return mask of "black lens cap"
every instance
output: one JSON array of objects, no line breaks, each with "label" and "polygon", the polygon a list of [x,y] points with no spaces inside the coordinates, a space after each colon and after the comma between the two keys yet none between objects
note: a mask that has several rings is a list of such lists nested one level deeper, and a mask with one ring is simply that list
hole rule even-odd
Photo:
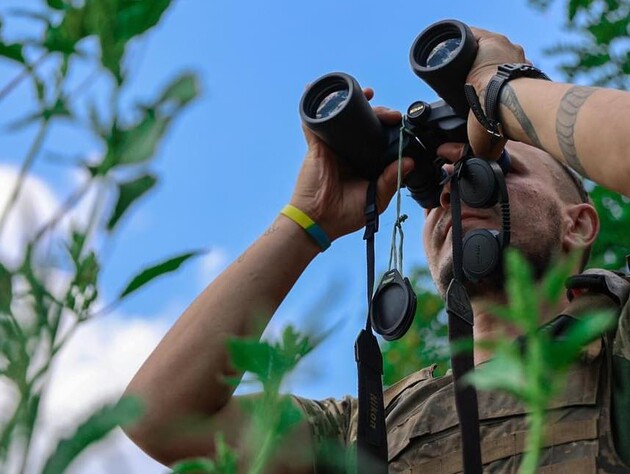
[{"label": "black lens cap", "polygon": [[473,208],[486,208],[491,207],[497,203],[498,197],[498,189],[494,172],[489,162],[486,160],[478,158],[471,158],[462,163],[461,178],[459,183],[461,198],[467,205]]},{"label": "black lens cap", "polygon": [[394,269],[385,273],[372,299],[370,317],[372,328],[385,339],[390,341],[399,339],[407,332],[414,318],[417,303],[415,294],[408,278],[403,278],[398,270]]}]

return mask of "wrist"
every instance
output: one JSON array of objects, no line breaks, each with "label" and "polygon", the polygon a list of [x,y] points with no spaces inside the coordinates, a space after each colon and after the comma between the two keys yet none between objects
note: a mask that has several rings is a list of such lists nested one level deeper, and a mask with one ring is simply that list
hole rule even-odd
[{"label": "wrist", "polygon": [[288,204],[282,209],[280,214],[301,228],[302,230],[318,248],[322,253],[330,246],[331,242],[330,238],[323,228],[306,213],[298,207],[292,204]]},{"label": "wrist", "polygon": [[290,245],[292,249],[305,257],[309,261],[315,258],[322,251],[317,244],[298,224],[283,214],[279,213],[274,222],[274,226],[282,233],[284,240],[283,247],[288,254],[291,252],[286,247]]},{"label": "wrist", "polygon": [[501,105],[506,106],[507,99],[506,86],[511,81],[522,79],[542,79],[550,82],[549,77],[540,70],[529,64],[523,63],[507,63],[498,66],[496,72],[485,83],[480,93],[478,86],[466,85],[466,96],[472,111],[478,121],[495,140],[507,138],[504,132],[504,123],[500,113]]}]

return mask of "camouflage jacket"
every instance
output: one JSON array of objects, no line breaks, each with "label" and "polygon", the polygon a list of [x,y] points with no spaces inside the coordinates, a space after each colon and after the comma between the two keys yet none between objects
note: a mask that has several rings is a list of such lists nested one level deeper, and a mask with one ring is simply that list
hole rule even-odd
[{"label": "camouflage jacket", "polygon": [[[546,439],[539,473],[630,473],[630,469],[619,456],[616,449],[621,445],[627,462],[630,452],[630,304],[628,300],[629,285],[616,275],[606,272],[606,285],[611,288],[611,295],[586,293],[575,299],[563,313],[577,317],[586,312],[610,304],[609,298],[617,298],[622,307],[616,332],[592,344],[570,371],[564,393],[555,399],[548,411]],[[433,367],[412,374],[386,390],[384,394],[388,439],[389,473],[449,474],[462,472],[461,443],[451,375],[433,378]],[[503,392],[479,391],[478,396],[480,420],[482,458],[485,473],[516,473],[522,456],[527,429],[526,412],[511,396]],[[309,419],[316,448],[315,473],[354,472],[354,467],[358,408],[356,397],[316,401],[295,397]],[[617,439],[613,440],[612,419],[614,410],[616,420],[625,418],[625,423],[616,429]]]}]

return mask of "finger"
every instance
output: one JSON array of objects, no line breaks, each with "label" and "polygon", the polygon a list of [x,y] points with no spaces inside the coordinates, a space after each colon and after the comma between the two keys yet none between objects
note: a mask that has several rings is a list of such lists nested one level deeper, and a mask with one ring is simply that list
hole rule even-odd
[{"label": "finger", "polygon": [[308,146],[311,147],[318,144],[320,140],[303,122],[301,125],[302,126],[302,130]]},{"label": "finger", "polygon": [[[383,212],[389,203],[395,192],[396,192],[398,180],[398,161],[394,161],[388,165],[379,177],[377,181],[377,207],[379,212]],[[404,157],[402,161],[402,176],[404,177],[412,171],[414,167],[414,161],[408,157]]]},{"label": "finger", "polygon": [[442,158],[449,162],[454,163],[460,160],[463,156],[464,152],[465,144],[461,143],[456,143],[451,142],[440,145],[437,149],[437,155]]},{"label": "finger", "polygon": [[398,111],[384,107],[374,107],[373,109],[379,119],[382,122],[387,125],[395,125],[399,123],[402,119],[402,114]]},{"label": "finger", "polygon": [[475,38],[479,39],[488,37],[493,35],[496,34],[488,30],[482,28],[470,26],[470,29],[475,37]]},{"label": "finger", "polygon": [[372,88],[366,87],[367,88],[363,88],[363,90],[364,94],[368,101],[370,101],[374,96],[374,91]]}]

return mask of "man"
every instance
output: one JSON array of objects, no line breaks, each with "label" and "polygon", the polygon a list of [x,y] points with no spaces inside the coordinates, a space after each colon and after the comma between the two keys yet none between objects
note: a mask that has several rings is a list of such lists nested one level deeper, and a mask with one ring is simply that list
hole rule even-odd
[{"label": "man", "polygon": [[[222,382],[224,375],[234,375],[224,344],[229,337],[260,335],[260,313],[272,315],[307,265],[321,250],[316,240],[292,219],[281,213],[265,233],[191,304],[130,383],[126,393],[138,396],[146,403],[147,415],[127,433],[146,452],[166,465],[187,457],[212,455],[214,434],[222,431],[229,444],[239,450],[241,465],[246,466],[256,447],[243,445],[241,434],[248,421],[232,394],[234,388]],[[522,250],[541,271],[552,255],[588,248],[596,237],[599,223],[593,207],[582,201],[560,162],[614,191],[630,195],[630,164],[627,157],[630,142],[625,124],[630,116],[630,93],[582,87],[522,77],[508,82],[501,91],[499,114],[504,138],[496,141],[471,113],[468,123],[469,140],[476,155],[496,159],[508,138],[513,165],[506,178],[511,201],[513,245]],[[364,206],[367,183],[346,174],[327,145],[305,128],[308,150],[290,203],[318,224],[331,241],[361,228],[364,224]],[[426,370],[386,392],[391,468],[396,473],[424,463],[426,472],[458,472],[446,469],[450,448],[440,445],[441,436],[453,429],[453,409],[445,409],[439,419],[445,422],[432,433],[425,417],[427,399],[406,395],[424,387],[447,402],[448,378],[432,380]],[[314,465],[321,465],[319,444],[331,437],[348,444],[356,431],[356,404],[352,400],[316,402],[294,398],[296,405],[307,413],[309,422],[302,422],[274,458],[269,472],[314,472]],[[450,278],[451,251],[450,230],[450,188],[445,186],[439,207],[428,212],[423,239],[433,277],[442,293]],[[474,28],[480,49],[467,79],[482,97],[499,64],[527,62],[522,49],[510,43],[505,37]],[[501,285],[492,282],[469,287],[475,316],[475,337],[487,336],[498,329],[498,322],[487,309],[503,297]],[[377,182],[377,205],[382,213],[396,190],[396,163],[386,168]],[[463,229],[500,227],[498,217],[492,210],[474,211],[463,207]],[[564,467],[591,466],[598,452],[591,441],[577,438],[568,444],[581,446],[580,456],[591,448],[589,462],[567,458]],[[450,163],[459,160],[462,144],[444,144],[437,152]],[[376,107],[380,120],[393,124],[400,120],[400,113]],[[198,418],[208,421],[192,430],[182,430],[182,420]],[[513,449],[500,469],[513,468],[519,453]],[[617,352],[630,360],[630,344],[616,345]],[[413,161],[405,158],[402,171],[406,174],[413,168]],[[563,405],[562,415],[571,418],[577,411]],[[439,459],[439,465],[425,465],[431,459]],[[553,454],[544,463],[554,465]],[[373,92],[367,88],[366,96],[371,99]],[[630,317],[625,314],[625,332]],[[422,450],[437,449],[428,455]],[[589,395],[598,396],[593,387]]]}]

